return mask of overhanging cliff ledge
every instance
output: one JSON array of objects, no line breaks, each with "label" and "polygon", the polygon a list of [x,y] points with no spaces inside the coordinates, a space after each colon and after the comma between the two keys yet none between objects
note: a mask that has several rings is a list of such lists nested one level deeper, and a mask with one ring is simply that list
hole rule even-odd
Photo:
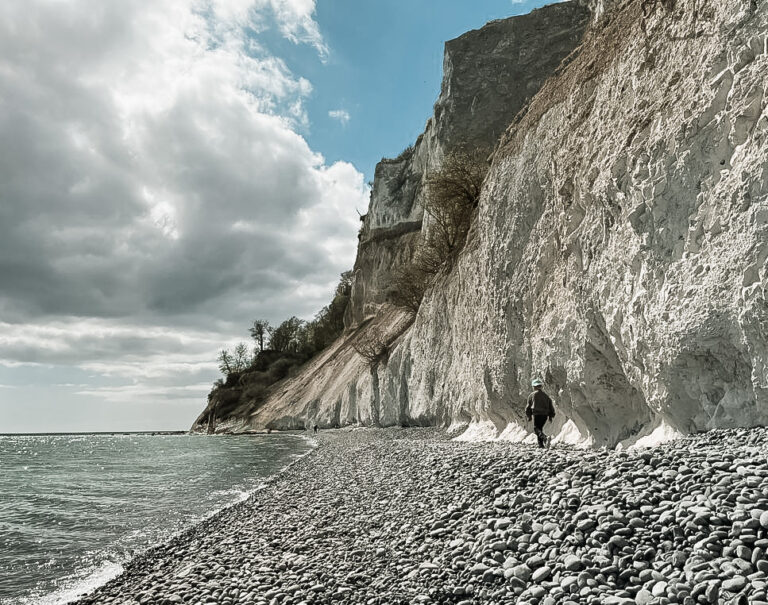
[{"label": "overhanging cliff ledge", "polygon": [[[421,424],[468,427],[467,436],[526,438],[522,414],[531,376],[542,375],[558,407],[557,439],[598,447],[714,428],[768,424],[768,91],[768,4],[749,1],[679,0],[672,2],[628,0],[623,2],[561,3],[525,15],[492,23],[446,44],[443,86],[432,117],[413,148],[377,167],[371,204],[362,227],[345,335],[293,378],[276,384],[266,401],[223,424],[230,429],[303,427],[307,424]],[[387,303],[386,291],[391,270],[409,261],[421,235],[423,180],[456,145],[496,147],[467,244],[451,271],[439,275],[414,318]],[[371,364],[353,346],[374,331],[387,342],[387,355]]]}]

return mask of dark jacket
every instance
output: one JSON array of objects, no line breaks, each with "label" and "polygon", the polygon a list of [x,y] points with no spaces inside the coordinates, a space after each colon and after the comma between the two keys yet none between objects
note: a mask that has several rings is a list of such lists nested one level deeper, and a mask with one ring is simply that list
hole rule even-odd
[{"label": "dark jacket", "polygon": [[526,411],[526,416],[529,418],[536,415],[545,416],[552,418],[555,416],[555,410],[551,399],[543,390],[537,389],[528,396]]}]

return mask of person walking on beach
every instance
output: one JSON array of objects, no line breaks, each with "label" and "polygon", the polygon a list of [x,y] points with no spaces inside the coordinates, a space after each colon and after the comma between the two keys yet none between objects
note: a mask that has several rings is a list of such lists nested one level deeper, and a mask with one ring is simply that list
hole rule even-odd
[{"label": "person walking on beach", "polygon": [[525,413],[529,422],[533,418],[534,426],[534,432],[537,436],[539,447],[544,448],[549,446],[550,438],[545,435],[543,429],[548,418],[551,422],[555,415],[555,412],[552,400],[543,390],[543,381],[536,377],[532,382],[532,386],[534,390],[528,397]]},{"label": "person walking on beach", "polygon": [[314,433],[317,434],[319,428],[317,424],[315,424],[314,427]]}]

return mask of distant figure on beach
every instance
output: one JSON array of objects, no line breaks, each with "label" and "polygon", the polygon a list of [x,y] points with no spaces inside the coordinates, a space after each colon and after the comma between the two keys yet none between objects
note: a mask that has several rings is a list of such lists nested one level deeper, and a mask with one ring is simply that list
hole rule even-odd
[{"label": "distant figure on beach", "polygon": [[549,446],[550,438],[545,435],[543,429],[548,418],[551,422],[555,415],[555,412],[552,400],[543,390],[543,381],[536,377],[532,382],[533,391],[528,397],[525,413],[529,422],[533,418],[534,426],[534,431],[537,437],[540,448],[544,448]]},{"label": "distant figure on beach", "polygon": [[314,427],[314,433],[317,434],[319,428],[317,424],[315,424]]}]

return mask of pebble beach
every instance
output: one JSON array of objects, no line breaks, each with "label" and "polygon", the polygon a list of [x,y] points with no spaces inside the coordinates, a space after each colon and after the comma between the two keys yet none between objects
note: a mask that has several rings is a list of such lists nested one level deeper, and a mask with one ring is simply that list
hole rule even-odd
[{"label": "pebble beach", "polygon": [[76,602],[81,605],[206,603],[284,605],[339,603],[573,604],[768,603],[768,431],[761,429],[718,430],[678,440],[650,449],[627,451],[590,451],[559,446],[545,451],[523,444],[455,442],[435,429],[340,430],[319,432],[317,446],[245,501],[223,511],[170,541],[135,558],[122,575]]}]

